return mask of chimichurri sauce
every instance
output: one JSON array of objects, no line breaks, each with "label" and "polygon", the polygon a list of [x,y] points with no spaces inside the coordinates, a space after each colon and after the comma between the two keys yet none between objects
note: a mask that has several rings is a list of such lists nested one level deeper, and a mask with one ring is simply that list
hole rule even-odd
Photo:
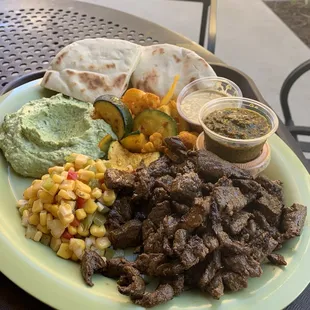
[{"label": "chimichurri sauce", "polygon": [[238,139],[251,139],[258,138],[267,134],[271,130],[271,126],[267,119],[263,116],[257,112],[248,109],[240,108],[225,108],[227,109],[218,110],[211,113],[205,118],[204,122],[207,127],[214,132],[221,135],[229,138]]}]

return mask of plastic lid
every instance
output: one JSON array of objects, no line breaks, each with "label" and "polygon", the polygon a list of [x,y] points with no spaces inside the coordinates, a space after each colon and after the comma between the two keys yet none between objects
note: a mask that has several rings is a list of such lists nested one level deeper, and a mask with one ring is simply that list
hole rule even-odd
[{"label": "plastic lid", "polygon": [[[255,159],[249,162],[243,163],[232,163],[235,165],[243,169],[247,170],[255,177],[260,173],[267,168],[270,162],[271,158],[271,152],[269,144],[266,142],[263,147],[261,154]],[[204,140],[204,132],[202,132],[198,137],[196,143],[196,148],[197,150],[206,149],[205,147]]]}]

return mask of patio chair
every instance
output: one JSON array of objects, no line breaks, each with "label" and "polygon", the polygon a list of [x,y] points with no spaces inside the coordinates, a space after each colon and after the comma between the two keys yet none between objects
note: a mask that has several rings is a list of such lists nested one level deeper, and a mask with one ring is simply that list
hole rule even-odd
[{"label": "patio chair", "polygon": [[291,114],[288,102],[288,96],[291,88],[298,78],[306,72],[310,70],[310,59],[300,65],[290,73],[283,83],[280,93],[280,100],[285,120],[285,124],[288,128],[288,129],[294,137],[299,143],[303,152],[310,153],[310,142],[298,141],[298,135],[310,136],[310,127],[304,126],[299,126],[295,125],[293,120]]},{"label": "patio chair", "polygon": [[179,1],[185,1],[202,2],[203,6],[201,22],[199,38],[199,44],[204,47],[206,32],[207,28],[208,30],[207,40],[207,44],[206,48],[211,52],[214,54],[215,50],[216,36],[216,26],[217,4],[217,0],[176,0]]}]

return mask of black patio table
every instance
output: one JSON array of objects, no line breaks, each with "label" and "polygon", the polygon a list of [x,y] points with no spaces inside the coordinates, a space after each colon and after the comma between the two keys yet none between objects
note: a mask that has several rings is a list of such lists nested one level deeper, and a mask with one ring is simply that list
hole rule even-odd
[{"label": "black patio table", "polygon": [[[226,77],[237,83],[245,97],[255,99],[267,104],[252,80],[248,76],[236,69],[228,66],[215,56],[202,47],[181,35],[148,21],[123,12],[87,3],[70,1],[24,0],[15,1],[7,0],[0,0],[0,94],[29,81],[41,77],[49,62],[61,48],[79,39],[101,37],[125,39],[143,45],[148,45],[160,43],[170,43],[191,49],[207,60],[211,64],[218,75]],[[19,288],[0,272],[0,310],[9,309],[48,309],[49,307]],[[298,144],[281,121],[277,133],[295,153],[310,172],[310,167]],[[292,304],[288,306],[286,310],[309,309],[310,299],[310,284],[304,291]]]}]

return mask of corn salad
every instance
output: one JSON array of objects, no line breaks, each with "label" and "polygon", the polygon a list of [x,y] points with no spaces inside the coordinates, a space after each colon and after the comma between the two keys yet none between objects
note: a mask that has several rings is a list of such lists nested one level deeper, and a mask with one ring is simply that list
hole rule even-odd
[{"label": "corn salad", "polygon": [[78,154],[72,154],[66,158],[66,164],[62,166],[56,166],[48,169],[48,174],[43,175],[41,179],[34,180],[31,186],[24,191],[23,195],[24,199],[18,201],[18,205],[19,211],[22,217],[21,221],[26,230],[25,237],[48,246],[62,258],[77,261],[81,259],[85,249],[90,249],[96,251],[99,255],[104,256],[106,250],[111,244],[106,235],[106,229],[104,224],[106,220],[106,215],[109,211],[109,207],[113,204],[116,198],[115,192],[107,188],[104,183],[104,173],[109,163],[99,159],[95,161],[84,155]]}]

